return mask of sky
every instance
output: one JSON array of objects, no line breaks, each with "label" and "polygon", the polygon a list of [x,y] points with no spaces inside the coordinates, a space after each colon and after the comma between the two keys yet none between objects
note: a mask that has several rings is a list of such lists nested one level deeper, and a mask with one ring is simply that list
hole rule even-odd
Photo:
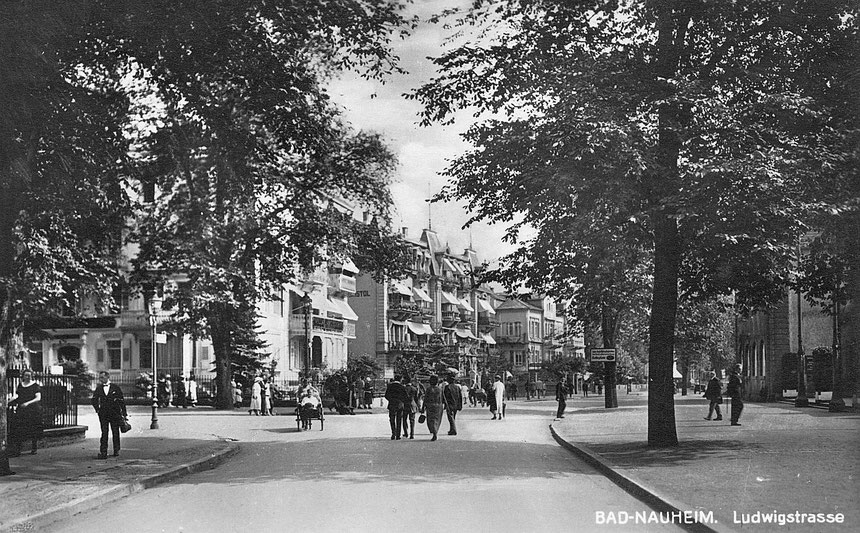
[{"label": "sky", "polygon": [[[347,75],[336,80],[330,85],[331,97],[343,107],[346,119],[357,130],[372,131],[381,134],[399,160],[399,167],[391,189],[394,200],[393,223],[397,228],[408,227],[408,236],[417,238],[430,222],[442,241],[450,243],[451,252],[460,253],[471,244],[481,260],[491,262],[514,250],[512,245],[502,242],[505,226],[476,223],[468,231],[461,228],[470,217],[463,203],[427,203],[426,199],[440,191],[448,180],[439,174],[448,166],[448,161],[465,152],[469,146],[460,137],[473,120],[470,112],[458,112],[454,125],[422,127],[418,124],[421,105],[402,96],[428,81],[434,76],[434,65],[425,57],[440,55],[444,49],[443,41],[449,33],[441,24],[422,23],[406,40],[394,42],[394,51],[409,74],[393,76],[384,84]],[[423,20],[444,9],[470,3],[462,0],[416,0],[408,7],[407,15],[417,14]]]}]

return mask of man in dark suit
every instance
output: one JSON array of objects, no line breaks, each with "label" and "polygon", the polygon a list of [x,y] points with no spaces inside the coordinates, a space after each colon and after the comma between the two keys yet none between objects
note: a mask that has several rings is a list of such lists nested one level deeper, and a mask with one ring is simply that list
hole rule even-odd
[{"label": "man in dark suit", "polygon": [[568,392],[565,375],[560,375],[556,387],[556,399],[558,403],[557,415],[556,418],[564,418],[564,414],[566,407],[566,399]]},{"label": "man in dark suit", "polygon": [[384,396],[388,403],[389,418],[392,435],[390,440],[400,440],[401,438],[403,412],[406,404],[410,399],[407,390],[400,382],[400,376],[396,375],[387,386]]},{"label": "man in dark suit", "polygon": [[443,391],[443,403],[445,407],[447,417],[449,424],[449,430],[448,435],[457,435],[456,424],[455,420],[457,412],[463,409],[463,403],[462,390],[454,377],[451,377]]},{"label": "man in dark suit", "polygon": [[93,394],[91,402],[99,417],[101,429],[100,451],[98,459],[107,459],[108,426],[113,434],[113,455],[118,457],[120,449],[120,424],[127,416],[127,412],[123,394],[119,386],[110,382],[110,376],[108,372],[102,370],[99,374],[99,382]]}]

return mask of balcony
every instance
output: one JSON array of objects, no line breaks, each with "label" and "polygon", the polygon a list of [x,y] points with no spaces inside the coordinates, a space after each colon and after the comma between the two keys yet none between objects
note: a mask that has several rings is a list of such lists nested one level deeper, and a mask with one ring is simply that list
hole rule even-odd
[{"label": "balcony", "polygon": [[441,313],[442,317],[442,322],[445,327],[449,327],[453,324],[459,322],[460,318],[460,313],[457,311],[444,311]]},{"label": "balcony", "polygon": [[344,329],[344,322],[339,320],[317,317],[313,317],[313,330],[332,333],[343,333]]},{"label": "balcony", "polygon": [[499,325],[499,321],[492,315],[488,315],[481,313],[483,314],[479,314],[478,320],[478,324],[479,328],[481,328],[483,332],[490,332]]},{"label": "balcony", "polygon": [[506,335],[502,334],[497,336],[496,339],[497,343],[502,344],[524,344],[528,343],[527,334],[511,335]]},{"label": "balcony", "polygon": [[118,327],[124,330],[146,330],[150,329],[149,316],[145,310],[122,310],[120,314]]},{"label": "balcony", "polygon": [[338,291],[353,294],[356,292],[356,280],[354,277],[341,274],[329,274],[328,286]]},{"label": "balcony", "polygon": [[417,305],[413,303],[405,301],[394,301],[389,304],[388,309],[391,316],[401,320],[411,317],[419,313],[419,309]]},{"label": "balcony", "polygon": [[405,352],[414,353],[420,351],[420,346],[417,342],[401,341],[395,341],[389,343],[389,352]]}]

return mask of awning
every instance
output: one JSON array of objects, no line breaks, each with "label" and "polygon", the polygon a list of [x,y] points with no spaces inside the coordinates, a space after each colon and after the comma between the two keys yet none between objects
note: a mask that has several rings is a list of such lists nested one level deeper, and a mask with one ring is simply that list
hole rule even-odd
[{"label": "awning", "polygon": [[351,272],[355,274],[359,274],[359,270],[350,258],[345,258],[340,266],[341,270],[347,272]]},{"label": "awning", "polygon": [[391,283],[391,292],[395,292],[404,296],[412,297],[412,291],[410,288],[405,282],[392,280]]},{"label": "awning", "polygon": [[462,274],[462,271],[452,262],[448,259],[447,258],[443,258],[443,265],[453,272],[457,274]]},{"label": "awning", "polygon": [[406,324],[413,333],[417,335],[430,335],[435,334],[431,326],[427,324],[421,323],[417,323],[409,321]]},{"label": "awning", "polygon": [[326,296],[323,292],[311,292],[309,294],[312,303],[312,307],[322,312],[332,311],[337,313],[341,312],[339,308],[334,305]]},{"label": "awning", "polygon": [[489,334],[484,332],[481,336],[482,340],[484,340],[487,344],[492,345],[493,345],[497,344],[493,337]]},{"label": "awning", "polygon": [[389,321],[391,325],[406,326],[406,322],[405,321],[401,321],[390,319]]},{"label": "awning", "polygon": [[454,331],[455,335],[461,338],[468,338],[477,340],[477,338],[470,330],[466,330],[459,328],[455,328]]},{"label": "awning", "polygon": [[490,303],[482,299],[477,300],[480,312],[485,312],[491,315],[495,315],[496,311],[492,307]]},{"label": "awning", "polygon": [[432,300],[428,294],[422,289],[413,287],[412,291],[416,299],[422,301],[430,303]]},{"label": "awning", "polygon": [[340,299],[334,298],[329,301],[338,309],[338,313],[342,315],[344,319],[348,320],[357,321],[359,317],[346,301]]},{"label": "awning", "polygon": [[459,299],[450,293],[442,291],[442,295],[443,303],[451,304],[452,305],[461,306],[462,304]]},{"label": "awning", "polygon": [[474,309],[466,299],[461,299],[460,302],[460,307],[470,312],[474,312]]}]

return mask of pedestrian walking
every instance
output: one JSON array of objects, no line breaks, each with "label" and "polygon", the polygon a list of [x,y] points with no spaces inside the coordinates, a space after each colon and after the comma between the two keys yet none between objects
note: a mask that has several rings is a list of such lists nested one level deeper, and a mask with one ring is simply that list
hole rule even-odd
[{"label": "pedestrian walking", "polygon": [[364,401],[366,409],[372,409],[372,405],[374,397],[374,387],[370,377],[365,377],[364,394]]},{"label": "pedestrian walking", "polygon": [[162,373],[159,377],[157,383],[157,397],[159,408],[165,408],[169,407],[171,399],[171,393],[172,389],[170,381],[170,375]]},{"label": "pedestrian walking", "polygon": [[[493,413],[493,420],[500,420],[504,418],[505,410],[505,387],[499,375],[495,375],[495,381],[492,388],[494,403],[491,403],[491,410]],[[496,410],[492,410],[494,406]]]},{"label": "pedestrian walking", "polygon": [[242,393],[242,388],[240,384],[234,378],[231,382],[232,394],[234,408],[238,408],[242,406],[241,405],[243,400]]},{"label": "pedestrian walking", "polygon": [[364,408],[366,404],[365,405],[364,390],[364,381],[360,378],[355,380],[353,387],[354,397],[356,408]]},{"label": "pedestrian walking", "polygon": [[740,426],[739,419],[744,406],[742,399],[743,383],[740,377],[740,367],[736,365],[731,368],[729,379],[726,390],[727,395],[731,397],[731,426]]},{"label": "pedestrian walking", "polygon": [[509,380],[509,392],[511,400],[517,400],[518,391],[518,387],[517,383],[511,380],[510,382]]},{"label": "pedestrian walking", "polygon": [[421,394],[420,389],[411,383],[411,379],[406,375],[402,380],[409,399],[404,406],[402,418],[402,429],[404,438],[414,439],[415,419],[416,413],[420,412],[421,400]]},{"label": "pedestrian walking", "polygon": [[436,441],[441,422],[441,418],[443,406],[442,390],[438,385],[438,377],[432,374],[429,379],[429,386],[425,391],[421,408],[421,412],[425,414],[428,428],[432,436],[431,441]]},{"label": "pedestrian walking", "polygon": [[264,386],[266,402],[263,406],[269,416],[273,416],[275,415],[273,407],[274,406],[273,385],[273,381],[271,376],[265,376],[264,379]]},{"label": "pedestrian walking", "polygon": [[409,400],[406,389],[400,382],[400,376],[396,374],[387,386],[384,396],[388,403],[389,419],[391,430],[391,440],[400,440],[402,427],[404,406]]},{"label": "pedestrian walking", "polygon": [[174,397],[174,406],[180,407],[187,408],[187,400],[188,402],[186,384],[184,375],[180,375],[177,381],[176,385],[176,389]]},{"label": "pedestrian walking", "polygon": [[9,433],[10,449],[8,453],[9,458],[20,456],[24,441],[29,440],[31,444],[30,454],[34,456],[37,452],[38,439],[42,436],[43,428],[41,402],[41,385],[33,379],[33,372],[29,369],[24,369],[21,374],[21,381],[7,406],[14,408],[14,413],[8,423]]},{"label": "pedestrian walking", "polygon": [[120,437],[120,425],[128,416],[122,391],[118,385],[111,383],[109,373],[102,370],[99,374],[100,385],[96,386],[91,402],[99,418],[101,433],[99,459],[106,459],[108,446],[108,431],[112,432],[113,442],[113,456],[119,456],[121,446]]},{"label": "pedestrian walking", "polygon": [[566,399],[568,391],[564,375],[562,375],[556,385],[556,400],[558,401],[557,418],[559,419],[564,418],[564,412],[566,408]]},{"label": "pedestrian walking", "polygon": [[716,413],[716,421],[722,420],[721,408],[720,405],[722,401],[722,386],[714,371],[709,372],[710,377],[703,397],[709,400],[709,407],[708,414],[705,418],[705,420],[711,420],[715,411]]},{"label": "pedestrian walking", "polygon": [[456,416],[458,411],[462,410],[463,406],[463,402],[462,391],[456,379],[452,376],[448,381],[448,385],[443,389],[443,403],[449,424],[449,430],[448,435],[457,435],[456,422]]},{"label": "pedestrian walking", "polygon": [[258,376],[254,380],[251,390],[251,396],[249,410],[249,415],[259,416],[262,409],[262,378]]},{"label": "pedestrian walking", "polygon": [[186,388],[187,400],[187,405],[193,408],[196,408],[198,400],[198,387],[195,374],[191,372],[188,379]]}]

